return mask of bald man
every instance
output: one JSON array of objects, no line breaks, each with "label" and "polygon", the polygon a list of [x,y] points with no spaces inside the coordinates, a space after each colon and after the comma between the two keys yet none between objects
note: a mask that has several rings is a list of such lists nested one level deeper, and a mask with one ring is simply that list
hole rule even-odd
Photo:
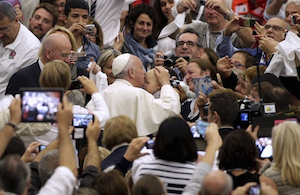
[{"label": "bald man", "polygon": [[200,193],[198,194],[205,195],[230,195],[233,188],[233,183],[231,177],[223,171],[218,171],[220,170],[216,171],[213,171],[206,175],[203,180]]},{"label": "bald man", "polygon": [[[45,64],[51,61],[56,60],[61,60],[67,62],[65,63],[70,63],[70,57],[72,46],[70,40],[66,36],[61,33],[54,33],[45,38],[42,44],[40,55],[38,61],[33,64],[25,68],[19,70],[10,78],[9,83],[6,89],[6,94],[10,94],[14,95],[18,94],[21,87],[40,87],[39,80],[40,74]],[[78,70],[78,75],[85,75],[84,71]]]}]

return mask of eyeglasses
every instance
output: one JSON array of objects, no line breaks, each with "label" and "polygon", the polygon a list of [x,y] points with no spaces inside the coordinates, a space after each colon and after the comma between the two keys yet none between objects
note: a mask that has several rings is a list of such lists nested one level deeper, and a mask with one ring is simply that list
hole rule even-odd
[{"label": "eyeglasses", "polygon": [[4,28],[0,28],[0,33],[4,33],[8,31],[9,29],[9,27],[2,27]]},{"label": "eyeglasses", "polygon": [[58,9],[59,7],[63,9],[64,7],[65,9],[65,4],[63,3],[59,4],[61,5],[56,4],[52,4],[54,8]]},{"label": "eyeglasses", "polygon": [[283,31],[285,30],[281,27],[276,25],[266,25],[263,27],[267,30],[271,28],[275,31]]},{"label": "eyeglasses", "polygon": [[196,46],[196,44],[199,48],[200,47],[198,43],[191,41],[186,41],[188,42],[183,41],[179,41],[179,43],[178,41],[176,45],[178,46],[176,47],[180,46],[184,46],[182,45],[187,44],[188,47],[191,48]]},{"label": "eyeglasses", "polygon": [[50,50],[57,54],[61,56],[63,58],[70,58],[73,53],[59,53],[52,49]]},{"label": "eyeglasses", "polygon": [[237,68],[241,68],[246,66],[242,64],[237,61],[235,62],[233,62],[233,66]]}]

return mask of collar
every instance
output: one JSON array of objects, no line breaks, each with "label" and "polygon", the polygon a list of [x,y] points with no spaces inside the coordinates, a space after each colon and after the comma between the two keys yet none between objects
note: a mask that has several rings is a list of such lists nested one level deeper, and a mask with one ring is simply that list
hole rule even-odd
[{"label": "collar", "polygon": [[26,27],[22,24],[19,22],[19,31],[14,41],[11,43],[5,46],[4,48],[8,49],[13,50],[22,42],[23,35],[22,30],[23,32]]},{"label": "collar", "polygon": [[38,62],[41,72],[43,70],[44,66],[44,65],[41,60],[39,57]]},{"label": "collar", "polygon": [[130,86],[134,87],[130,82],[124,79],[116,79],[114,83],[112,84],[117,83],[115,84],[120,83],[122,83],[127,85]]},{"label": "collar", "polygon": [[119,148],[124,147],[122,146],[127,146],[130,144],[128,143],[122,143],[120,144],[115,146],[111,149],[111,153],[112,153]]},{"label": "collar", "polygon": [[229,129],[234,129],[234,127],[230,126],[220,126],[219,129],[226,129],[224,128]]}]

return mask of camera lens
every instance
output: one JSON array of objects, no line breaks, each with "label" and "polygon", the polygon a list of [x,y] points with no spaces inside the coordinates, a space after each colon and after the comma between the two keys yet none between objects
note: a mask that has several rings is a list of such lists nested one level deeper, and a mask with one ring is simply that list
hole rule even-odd
[{"label": "camera lens", "polygon": [[170,67],[173,66],[174,62],[170,59],[166,59],[164,62],[164,66],[166,67]]}]

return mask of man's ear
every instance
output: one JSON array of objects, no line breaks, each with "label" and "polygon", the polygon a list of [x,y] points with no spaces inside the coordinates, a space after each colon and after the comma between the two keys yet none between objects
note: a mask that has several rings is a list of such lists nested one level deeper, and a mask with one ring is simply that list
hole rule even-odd
[{"label": "man's ear", "polygon": [[135,79],[135,73],[133,68],[129,68],[128,71],[128,76],[133,79]]},{"label": "man's ear", "polygon": [[48,60],[51,58],[50,53],[51,53],[51,49],[49,48],[48,47],[45,51],[45,54],[44,54]]},{"label": "man's ear", "polygon": [[196,57],[200,58],[204,52],[204,48],[200,47],[202,48],[198,48],[198,56]]},{"label": "man's ear", "polygon": [[219,115],[215,110],[212,115],[213,119],[213,122],[217,123],[219,126],[220,122],[220,116]]}]

